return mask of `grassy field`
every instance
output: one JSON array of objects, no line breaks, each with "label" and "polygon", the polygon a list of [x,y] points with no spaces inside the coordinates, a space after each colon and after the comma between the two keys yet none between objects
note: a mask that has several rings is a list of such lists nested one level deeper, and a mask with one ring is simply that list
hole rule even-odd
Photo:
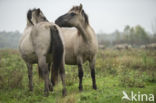
[{"label": "grassy field", "polygon": [[[132,101],[124,100],[121,99],[123,95],[121,91],[126,91],[127,94],[130,94],[132,90],[134,93],[138,94],[138,92],[141,94],[152,94],[156,95],[156,51],[143,50],[139,49],[125,50],[121,50],[121,51],[109,49],[103,50],[99,50],[97,57],[96,66],[96,77],[98,89],[96,91],[92,89],[92,83],[90,75],[90,70],[86,62],[83,67],[84,71],[83,85],[84,89],[82,92],[79,92],[78,87],[78,80],[79,82],[77,71],[78,71],[76,66],[66,66],[66,74],[67,96],[62,98],[62,91],[61,93],[62,88],[61,81],[54,87],[54,91],[50,93],[49,97],[44,97],[43,94],[44,84],[43,80],[39,79],[36,65],[34,65],[33,74],[34,91],[29,93],[28,89],[28,85],[27,70],[26,66],[16,50],[0,50],[0,103],[132,103]],[[145,103],[143,102],[133,101],[133,103]],[[149,103],[154,103],[153,101]]]}]

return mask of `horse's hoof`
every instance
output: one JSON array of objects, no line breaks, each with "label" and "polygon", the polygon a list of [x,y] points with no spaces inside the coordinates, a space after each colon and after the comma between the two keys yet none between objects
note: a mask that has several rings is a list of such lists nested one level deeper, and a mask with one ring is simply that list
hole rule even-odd
[{"label": "horse's hoof", "polygon": [[55,85],[54,81],[51,80],[52,85],[55,86]]},{"label": "horse's hoof", "polygon": [[29,91],[33,91],[33,86],[31,85],[28,86],[29,90]]},{"label": "horse's hoof", "polygon": [[49,90],[52,91],[53,91],[53,87],[49,87]]},{"label": "horse's hoof", "polygon": [[30,88],[29,91],[32,92],[33,90],[33,88]]},{"label": "horse's hoof", "polygon": [[97,90],[97,86],[95,85],[93,85],[93,89],[96,90]]},{"label": "horse's hoof", "polygon": [[52,91],[53,91],[53,86],[51,85],[49,85],[49,90]]},{"label": "horse's hoof", "polygon": [[44,96],[47,97],[49,96],[49,92],[44,92]]},{"label": "horse's hoof", "polygon": [[62,91],[62,95],[64,98],[67,94],[66,89],[63,89]]},{"label": "horse's hoof", "polygon": [[83,92],[83,87],[81,85],[79,88],[80,93],[82,90]]}]

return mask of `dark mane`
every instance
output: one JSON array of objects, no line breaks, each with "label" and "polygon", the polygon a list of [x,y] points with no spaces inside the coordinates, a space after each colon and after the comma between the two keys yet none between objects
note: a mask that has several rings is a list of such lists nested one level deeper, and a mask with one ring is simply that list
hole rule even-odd
[{"label": "dark mane", "polygon": [[29,22],[33,25],[32,20],[31,22],[32,14],[32,10],[28,10],[27,14],[27,18]]},{"label": "dark mane", "polygon": [[86,24],[89,24],[88,15],[84,12],[86,11],[82,10],[82,15],[84,16]]}]

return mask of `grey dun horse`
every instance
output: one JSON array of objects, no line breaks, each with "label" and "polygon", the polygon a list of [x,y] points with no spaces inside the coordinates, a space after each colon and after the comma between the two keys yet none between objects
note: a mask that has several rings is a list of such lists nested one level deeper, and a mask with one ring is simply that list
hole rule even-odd
[{"label": "grey dun horse", "polygon": [[[53,71],[56,73],[60,72],[62,82],[63,86],[63,88],[62,92],[64,96],[66,93],[65,83],[64,79],[65,79],[64,60],[64,44],[61,35],[61,31],[60,31],[58,26],[52,23],[49,23],[48,21],[40,9],[32,9],[34,10],[29,10],[27,14],[27,24],[23,34],[20,41],[19,45],[19,49],[20,53],[26,64],[28,69],[29,87],[30,91],[34,90],[33,89],[32,74],[32,65],[36,63],[38,64],[39,70],[39,76],[43,78],[45,83],[45,88],[44,92],[45,96],[48,96],[49,92],[49,90],[53,90],[53,86],[49,79],[49,78],[50,65],[52,64],[55,69]],[[58,75],[56,74],[55,74],[56,76]]]},{"label": "grey dun horse", "polygon": [[[78,65],[79,86],[79,91],[83,90],[82,81],[83,75],[83,71],[82,64],[87,61],[89,61],[93,86],[93,89],[97,89],[95,75],[95,71],[94,67],[95,67],[96,54],[98,50],[98,45],[95,33],[91,26],[90,26],[87,14],[85,12],[82,7],[82,4],[79,5],[81,6],[75,6],[70,9],[67,13],[59,17],[55,22],[56,24],[60,26],[62,31],[65,42],[65,63],[71,65]],[[76,27],[74,28],[64,28],[62,27]]]}]

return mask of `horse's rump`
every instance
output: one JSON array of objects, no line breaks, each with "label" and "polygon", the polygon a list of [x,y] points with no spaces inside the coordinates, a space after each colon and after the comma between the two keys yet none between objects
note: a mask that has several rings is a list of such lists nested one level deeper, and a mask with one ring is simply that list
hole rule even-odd
[{"label": "horse's rump", "polygon": [[[39,57],[43,55],[46,55],[47,61],[47,63],[53,63],[54,68],[55,68],[54,70],[58,71],[63,58],[64,48],[62,39],[60,35],[60,33],[57,27],[54,25],[50,23],[46,22],[43,22],[39,23],[33,27],[33,29],[31,33],[31,39],[33,44],[34,50],[37,56]],[[40,68],[39,69],[39,76],[42,77],[43,77]],[[51,57],[48,56],[50,55]]]}]

